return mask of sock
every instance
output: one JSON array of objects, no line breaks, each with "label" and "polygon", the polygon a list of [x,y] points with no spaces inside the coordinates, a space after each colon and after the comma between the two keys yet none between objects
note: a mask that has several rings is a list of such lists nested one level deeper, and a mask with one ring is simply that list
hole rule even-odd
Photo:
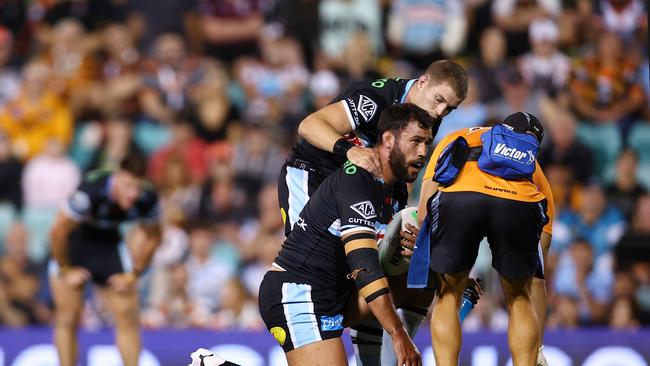
[{"label": "sock", "polygon": [[[411,338],[416,334],[419,327],[426,316],[428,309],[411,308],[405,309],[400,307],[397,312],[403,323],[407,332]],[[397,358],[395,354],[391,336],[386,332],[384,330],[382,338],[381,361],[381,365],[397,365]]]},{"label": "sock", "polygon": [[375,318],[366,320],[355,326],[350,328],[350,334],[354,348],[357,366],[380,366],[382,341],[382,327]]}]

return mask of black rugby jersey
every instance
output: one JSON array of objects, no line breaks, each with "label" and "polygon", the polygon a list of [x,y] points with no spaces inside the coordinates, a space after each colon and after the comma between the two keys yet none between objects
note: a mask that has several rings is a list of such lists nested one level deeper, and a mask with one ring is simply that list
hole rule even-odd
[{"label": "black rugby jersey", "polygon": [[388,223],[396,212],[404,208],[407,202],[406,184],[400,181],[389,187],[365,170],[357,167],[348,161],[344,165],[329,176],[319,187],[307,203],[293,229],[283,244],[275,263],[289,272],[311,283],[321,287],[335,289],[340,293],[354,286],[353,281],[345,278],[350,272],[341,237],[347,234],[369,232],[378,238],[382,236]]},{"label": "black rugby jersey", "polygon": [[112,182],[112,172],[104,170],[91,172],[85,175],[77,190],[62,204],[62,209],[66,216],[81,224],[72,232],[72,236],[81,239],[105,242],[116,243],[120,241],[119,226],[123,223],[136,220],[144,224],[153,224],[158,222],[160,214],[158,199],[156,192],[152,185],[147,184],[141,190],[140,195],[131,209],[124,211],[110,197],[110,189]]},{"label": "black rugby jersey", "polygon": [[[377,143],[377,126],[382,111],[391,105],[404,103],[408,91],[415,81],[406,79],[380,79],[362,81],[353,83],[333,99],[331,103],[343,102],[353,131],[344,137],[358,146],[371,147]],[[322,150],[314,146],[303,138],[293,149],[291,158],[306,161],[315,169],[323,174],[328,175],[339,167],[347,160],[345,157]],[[434,137],[439,127],[439,123],[432,128]]]}]

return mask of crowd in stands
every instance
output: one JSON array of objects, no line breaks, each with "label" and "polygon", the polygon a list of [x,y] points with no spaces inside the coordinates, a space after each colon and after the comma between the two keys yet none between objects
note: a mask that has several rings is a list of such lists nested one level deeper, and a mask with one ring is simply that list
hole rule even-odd
[{"label": "crowd in stands", "polygon": [[[163,240],[140,284],[143,327],[198,327],[210,329],[261,329],[256,299],[260,281],[283,242],[283,226],[277,202],[277,176],[297,136],[297,125],[306,115],[325,105],[352,81],[368,78],[416,78],[431,61],[446,58],[460,62],[470,74],[468,98],[444,121],[436,140],[459,128],[493,124],[515,110],[536,114],[546,127],[546,137],[538,158],[552,186],[556,208],[551,255],[545,266],[549,301],[548,327],[606,326],[628,330],[650,323],[650,81],[648,61],[648,18],[643,0],[149,0],[10,0],[0,2],[0,307],[0,326],[17,327],[52,323],[52,302],[48,287],[49,230],[60,203],[69,196],[87,171],[112,168],[130,151],[144,155],[149,161],[149,179],[158,189],[162,207]],[[464,326],[471,329],[506,330],[507,315],[485,247],[473,272],[484,279],[487,291]],[[84,311],[83,326],[97,329],[111,323],[100,300],[91,298]]]}]

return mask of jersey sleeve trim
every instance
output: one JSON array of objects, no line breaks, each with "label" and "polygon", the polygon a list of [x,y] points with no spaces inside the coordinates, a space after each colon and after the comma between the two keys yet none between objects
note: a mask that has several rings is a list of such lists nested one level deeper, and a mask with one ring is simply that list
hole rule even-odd
[{"label": "jersey sleeve trim", "polygon": [[374,230],[364,226],[355,226],[348,229],[342,230],[341,232],[341,236],[344,236],[359,233],[365,232],[369,233],[374,236],[373,237],[374,239],[375,232]]},{"label": "jersey sleeve trim", "polygon": [[343,100],[340,101],[340,102],[344,107],[348,120],[353,131],[357,129],[357,127],[354,120],[350,110],[348,104],[345,99]]},{"label": "jersey sleeve trim", "polygon": [[67,201],[65,201],[60,205],[60,209],[63,214],[68,218],[76,222],[80,222],[83,221],[83,215],[80,214],[76,212],[72,209]]},{"label": "jersey sleeve trim", "polygon": [[377,292],[381,290],[389,288],[388,287],[388,283],[386,278],[382,277],[368,284],[360,289],[359,288],[359,293],[363,298],[367,298]]},{"label": "jersey sleeve trim", "polygon": [[[351,241],[347,242],[344,246],[345,254],[347,255],[351,252],[355,250],[367,248],[368,249],[372,249],[377,250],[377,245],[374,240],[374,236],[370,237],[364,235],[364,237],[357,237],[356,240]],[[358,240],[360,239],[372,239],[370,240]]]}]

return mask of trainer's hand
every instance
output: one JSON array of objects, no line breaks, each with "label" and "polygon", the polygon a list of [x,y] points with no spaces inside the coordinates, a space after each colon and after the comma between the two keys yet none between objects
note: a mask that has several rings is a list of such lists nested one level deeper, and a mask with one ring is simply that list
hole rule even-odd
[{"label": "trainer's hand", "polygon": [[418,350],[402,326],[400,328],[391,334],[392,339],[395,352],[398,361],[397,366],[421,366],[421,356]]},{"label": "trainer's hand", "polygon": [[382,172],[380,160],[378,154],[373,150],[369,148],[355,146],[348,150],[346,155],[348,159],[355,165],[364,169],[371,173],[377,177],[382,177]]},{"label": "trainer's hand", "polygon": [[406,228],[408,231],[401,230],[400,233],[401,238],[400,243],[404,249],[402,252],[402,256],[407,257],[412,257],[414,248],[416,240],[419,233],[419,229],[415,227],[410,224],[406,224]]},{"label": "trainer's hand", "polygon": [[64,283],[71,287],[79,287],[83,285],[91,276],[90,272],[86,269],[82,267],[69,267],[64,269],[61,269],[60,276]]},{"label": "trainer's hand", "polygon": [[107,282],[111,289],[119,293],[124,294],[129,292],[135,290],[136,285],[137,281],[137,277],[132,273],[128,272],[129,273],[118,273],[113,275],[108,278]]}]

